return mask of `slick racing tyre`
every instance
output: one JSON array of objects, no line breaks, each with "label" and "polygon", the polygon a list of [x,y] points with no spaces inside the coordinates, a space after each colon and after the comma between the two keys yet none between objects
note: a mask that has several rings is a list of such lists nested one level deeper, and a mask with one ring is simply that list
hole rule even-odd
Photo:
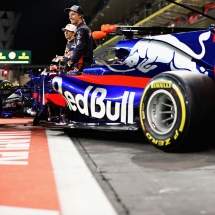
[{"label": "slick racing tyre", "polygon": [[213,131],[213,126],[210,126],[214,123],[215,117],[215,83],[209,76],[194,72],[182,71],[175,72],[164,72],[154,77],[147,85],[144,90],[140,103],[140,121],[142,129],[148,141],[157,148],[166,152],[195,151],[207,147],[213,139],[212,137]]},{"label": "slick racing tyre", "polygon": [[2,99],[6,99],[10,94],[10,92],[12,92],[13,87],[14,87],[12,83],[10,81],[6,80],[0,80],[0,91],[2,95]]}]

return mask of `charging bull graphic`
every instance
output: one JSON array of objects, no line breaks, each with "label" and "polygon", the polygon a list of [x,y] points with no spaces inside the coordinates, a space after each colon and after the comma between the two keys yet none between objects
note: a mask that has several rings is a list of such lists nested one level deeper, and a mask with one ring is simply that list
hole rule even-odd
[{"label": "charging bull graphic", "polygon": [[[122,64],[128,69],[122,71],[124,72],[129,72],[134,70],[138,70],[144,73],[148,73],[149,71],[154,70],[158,67],[158,64],[162,64],[167,67],[166,70],[186,70],[195,72],[199,72],[207,74],[206,69],[202,67],[198,69],[195,60],[199,60],[203,58],[206,52],[205,48],[204,41],[206,41],[210,38],[211,32],[207,31],[199,35],[197,46],[199,46],[200,53],[195,53],[192,49],[173,35],[163,35],[151,37],[147,37],[142,40],[139,40],[134,46],[131,51],[129,55]],[[108,68],[115,72],[122,72],[121,70],[116,69],[109,65]]]}]

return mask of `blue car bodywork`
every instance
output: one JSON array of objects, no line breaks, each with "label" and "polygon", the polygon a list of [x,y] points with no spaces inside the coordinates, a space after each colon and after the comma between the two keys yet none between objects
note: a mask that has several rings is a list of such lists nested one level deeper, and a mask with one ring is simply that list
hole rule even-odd
[{"label": "blue car bodywork", "polygon": [[167,71],[175,71],[180,72],[180,70],[191,72],[197,72],[208,76],[214,79],[214,52],[215,48],[213,26],[209,29],[200,31],[153,36],[149,36],[130,40],[124,40],[117,43],[115,52],[117,57],[121,56],[122,50],[128,55],[121,64],[94,65],[85,69],[81,76],[57,76],[52,79],[52,87],[59,93],[64,96],[67,102],[69,110],[78,114],[83,120],[75,123],[95,123],[98,125],[108,123],[108,125],[118,123],[121,125],[133,125],[140,126],[139,113],[139,107],[142,94],[147,84],[152,78],[161,73]]},{"label": "blue car bodywork", "polygon": [[96,65],[84,69],[83,74],[79,76],[73,76],[57,75],[51,80],[53,89],[64,97],[67,102],[66,115],[67,121],[66,125],[80,128],[109,129],[142,129],[148,141],[158,148],[164,151],[172,151],[199,145],[194,140],[193,133],[201,133],[205,139],[204,133],[209,131],[208,127],[196,126],[215,118],[214,110],[215,104],[214,70],[215,60],[215,46],[214,25],[210,25],[209,29],[179,33],[167,34],[152,36],[146,36],[130,39],[124,39],[118,42],[114,48],[116,57],[121,58],[123,62],[110,64]]}]

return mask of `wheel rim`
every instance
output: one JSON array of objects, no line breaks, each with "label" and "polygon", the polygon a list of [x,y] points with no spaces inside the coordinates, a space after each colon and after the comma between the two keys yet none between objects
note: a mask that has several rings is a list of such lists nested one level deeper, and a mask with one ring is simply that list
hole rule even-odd
[{"label": "wheel rim", "polygon": [[161,89],[156,91],[151,95],[149,100],[147,104],[147,111],[146,109],[148,122],[151,128],[155,133],[159,134],[164,135],[171,131],[174,126],[176,122],[177,116],[177,108],[176,103],[173,97],[168,91]]}]

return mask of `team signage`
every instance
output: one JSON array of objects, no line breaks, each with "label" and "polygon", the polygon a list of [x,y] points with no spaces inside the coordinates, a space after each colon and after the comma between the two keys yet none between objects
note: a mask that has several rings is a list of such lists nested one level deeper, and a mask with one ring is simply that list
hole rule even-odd
[{"label": "team signage", "polygon": [[22,51],[22,50],[17,51],[11,50],[0,50],[0,64],[30,64],[31,62],[31,51],[25,51],[27,50]]}]

